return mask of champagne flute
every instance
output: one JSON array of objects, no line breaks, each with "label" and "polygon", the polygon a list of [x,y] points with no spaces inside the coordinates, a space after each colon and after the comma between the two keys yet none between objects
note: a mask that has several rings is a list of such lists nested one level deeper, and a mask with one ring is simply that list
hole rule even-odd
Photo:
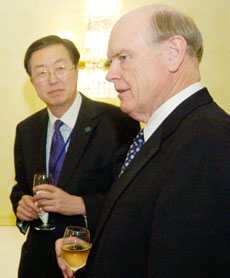
[{"label": "champagne flute", "polygon": [[[55,226],[50,224],[48,224],[49,213],[42,210],[41,206],[40,208],[39,217],[41,219],[42,223],[41,225],[35,227],[36,230],[48,231],[56,229],[55,228]],[[52,184],[52,174],[41,173],[37,173],[34,175],[33,186],[33,187],[43,184]],[[37,191],[36,194],[38,194],[43,192],[45,191]]]},{"label": "champagne flute", "polygon": [[73,226],[68,226],[65,230],[63,240],[63,244],[61,248],[61,255],[64,262],[73,272],[74,273],[79,269],[85,266],[92,245],[90,242],[90,233],[88,229],[83,227]]}]

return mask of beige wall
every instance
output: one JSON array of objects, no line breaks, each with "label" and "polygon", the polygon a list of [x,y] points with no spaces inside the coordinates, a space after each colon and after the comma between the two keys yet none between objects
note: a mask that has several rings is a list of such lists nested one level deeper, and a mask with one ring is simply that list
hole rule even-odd
[{"label": "beige wall", "polygon": [[[23,119],[44,106],[38,99],[24,71],[23,64],[24,53],[29,45],[35,40],[43,36],[54,34],[62,30],[71,30],[73,33],[73,39],[82,54],[83,50],[85,34],[87,28],[88,18],[88,13],[86,7],[86,0],[42,0],[38,1],[34,0],[1,0],[0,17],[1,35],[0,39],[1,89],[1,100],[0,105],[1,120],[0,133],[0,151],[1,155],[0,166],[0,225],[7,225],[14,224],[15,220],[12,213],[9,198],[11,188],[14,183],[13,152],[13,147],[16,124]],[[220,106],[224,108],[227,112],[230,112],[230,97],[227,90],[230,86],[230,76],[229,72],[230,58],[230,40],[228,35],[230,26],[230,1],[222,0],[189,0],[164,0],[156,3],[164,3],[178,8],[194,18],[203,35],[204,41],[204,54],[201,66],[202,83],[210,89],[212,95]],[[121,15],[129,11],[144,5],[154,4],[154,1],[146,0],[122,0]]]}]

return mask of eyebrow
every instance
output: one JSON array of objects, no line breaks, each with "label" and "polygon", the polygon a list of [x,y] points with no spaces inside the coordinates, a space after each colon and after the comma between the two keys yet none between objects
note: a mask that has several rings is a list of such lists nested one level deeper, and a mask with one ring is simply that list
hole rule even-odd
[{"label": "eyebrow", "polygon": [[123,52],[127,51],[125,49],[121,49],[119,52],[112,56],[112,58],[115,58],[122,54],[122,52]]},{"label": "eyebrow", "polygon": [[37,65],[33,68],[36,69],[46,67],[46,66],[42,64],[41,65]]},{"label": "eyebrow", "polygon": [[111,60],[117,57],[123,53],[124,52],[131,52],[131,50],[129,49],[123,49],[125,48],[122,49],[117,53],[112,56],[111,59],[107,59],[107,62],[110,63],[113,61]]}]

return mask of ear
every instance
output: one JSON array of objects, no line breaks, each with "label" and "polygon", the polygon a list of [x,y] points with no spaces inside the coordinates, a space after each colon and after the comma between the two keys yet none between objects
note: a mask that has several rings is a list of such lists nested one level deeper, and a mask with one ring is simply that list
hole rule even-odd
[{"label": "ear", "polygon": [[173,73],[174,72],[178,71],[178,70],[183,62],[184,61],[187,47],[187,43],[185,39],[181,36],[177,35],[175,35],[168,40],[168,48],[169,52],[168,57],[168,70]]}]

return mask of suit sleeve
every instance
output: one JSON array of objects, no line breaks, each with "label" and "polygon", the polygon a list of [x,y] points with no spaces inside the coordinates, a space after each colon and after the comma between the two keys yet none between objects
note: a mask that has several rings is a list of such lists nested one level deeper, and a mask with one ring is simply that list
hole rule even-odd
[{"label": "suit sleeve", "polygon": [[[32,192],[28,190],[29,186],[26,178],[26,174],[24,158],[23,153],[23,146],[20,134],[20,127],[18,126],[17,125],[15,142],[14,149],[14,154],[15,172],[16,174],[15,179],[17,182],[13,187],[10,196],[10,198],[12,205],[14,213],[16,214],[16,210],[18,205],[18,203],[21,199],[23,195],[32,195]],[[28,225],[28,223],[24,221],[20,221],[18,218],[16,223],[21,232],[24,233],[26,232]]]}]

